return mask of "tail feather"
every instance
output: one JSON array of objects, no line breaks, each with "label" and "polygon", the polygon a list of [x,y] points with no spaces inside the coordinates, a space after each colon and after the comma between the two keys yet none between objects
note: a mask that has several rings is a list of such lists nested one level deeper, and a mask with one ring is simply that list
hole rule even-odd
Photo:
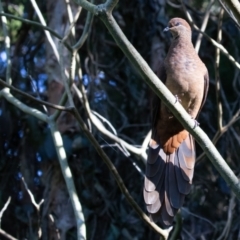
[{"label": "tail feather", "polygon": [[[166,182],[168,182],[168,189],[170,202],[172,207],[176,208],[177,209],[181,208],[181,207],[183,204],[184,199],[184,195],[179,190],[178,185],[178,181],[177,176],[175,170],[176,167],[174,166],[175,160],[176,158],[177,160],[177,156],[173,156],[175,155],[173,154],[171,155],[170,156],[170,160],[168,166],[168,178],[166,178]],[[185,186],[185,183],[184,184]]]},{"label": "tail feather", "polygon": [[178,188],[179,192],[185,195],[186,195],[190,192],[191,184],[191,179],[186,179],[185,174],[181,168],[179,162],[179,157],[176,157],[175,160],[175,173],[176,175]]},{"label": "tail feather", "polygon": [[[143,193],[145,202],[151,219],[155,222],[160,221],[166,226],[171,225],[175,215],[183,203],[185,196],[189,193],[192,181],[195,161],[195,148],[193,138],[189,135],[182,143],[176,151],[167,155],[160,146],[156,144],[153,148],[150,143],[148,159]],[[157,150],[159,154],[155,154]]]}]

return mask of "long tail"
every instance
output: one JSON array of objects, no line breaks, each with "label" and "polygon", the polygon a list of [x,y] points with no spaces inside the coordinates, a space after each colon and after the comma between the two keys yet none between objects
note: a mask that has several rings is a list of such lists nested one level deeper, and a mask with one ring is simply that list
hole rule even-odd
[{"label": "long tail", "polygon": [[193,177],[195,160],[195,147],[194,140],[190,134],[182,143],[176,151],[171,154],[166,154],[163,150],[160,145],[153,146],[149,146],[149,151],[147,163],[143,194],[147,209],[151,219],[155,222],[160,221],[163,225],[168,226],[172,224],[174,217],[178,210],[183,204],[185,196],[189,193]]}]

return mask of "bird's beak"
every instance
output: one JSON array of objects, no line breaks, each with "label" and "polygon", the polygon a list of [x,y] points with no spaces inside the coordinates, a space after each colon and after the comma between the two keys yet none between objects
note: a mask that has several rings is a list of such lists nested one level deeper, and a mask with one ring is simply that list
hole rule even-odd
[{"label": "bird's beak", "polygon": [[170,30],[170,29],[171,28],[167,27],[162,31],[165,32],[166,32]]}]

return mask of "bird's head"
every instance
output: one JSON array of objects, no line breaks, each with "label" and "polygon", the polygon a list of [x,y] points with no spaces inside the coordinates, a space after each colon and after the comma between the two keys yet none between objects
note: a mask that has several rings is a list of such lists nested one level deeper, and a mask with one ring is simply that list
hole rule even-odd
[{"label": "bird's head", "polygon": [[173,37],[176,38],[180,36],[191,36],[191,30],[190,26],[184,19],[180,18],[173,18],[169,21],[168,25],[169,26],[164,29],[164,32],[170,31]]}]

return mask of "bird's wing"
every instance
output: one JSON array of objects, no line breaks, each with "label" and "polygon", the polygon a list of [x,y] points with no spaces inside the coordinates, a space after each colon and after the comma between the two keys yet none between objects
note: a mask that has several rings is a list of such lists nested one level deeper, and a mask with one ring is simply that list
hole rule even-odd
[{"label": "bird's wing", "polygon": [[202,108],[206,101],[207,96],[209,87],[209,75],[207,70],[206,68],[206,72],[204,76],[204,92],[202,102],[197,116],[197,118]]}]

